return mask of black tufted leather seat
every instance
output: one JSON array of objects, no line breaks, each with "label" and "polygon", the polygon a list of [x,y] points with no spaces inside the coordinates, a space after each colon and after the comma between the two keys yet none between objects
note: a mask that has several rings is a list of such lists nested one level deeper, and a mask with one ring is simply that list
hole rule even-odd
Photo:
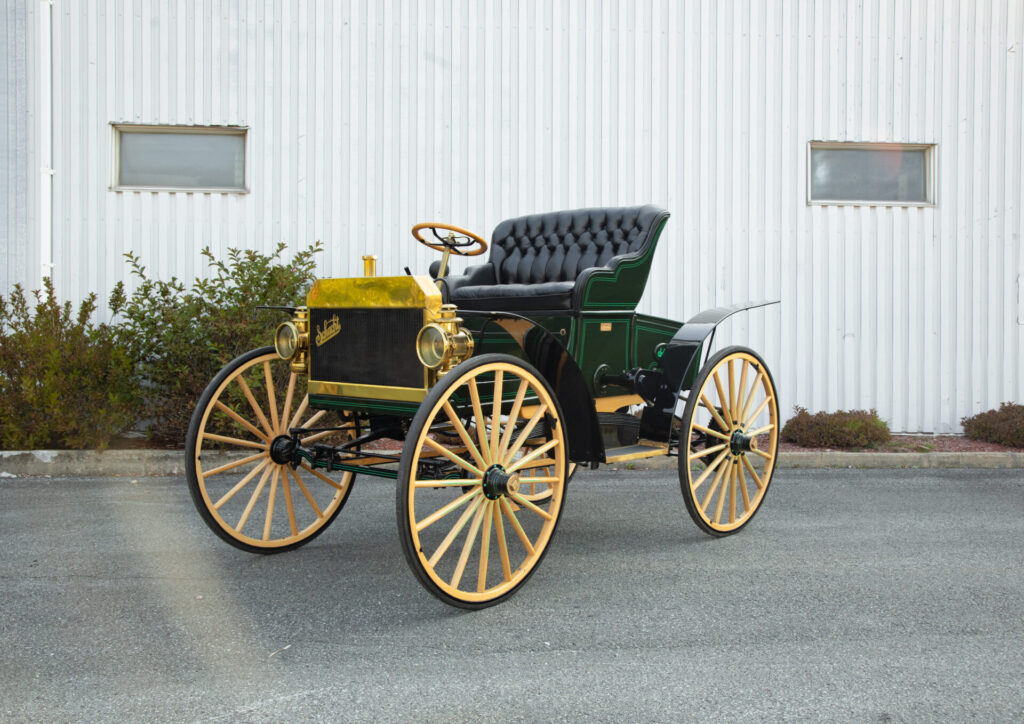
[{"label": "black tufted leather seat", "polygon": [[521,311],[567,310],[583,308],[587,283],[598,274],[605,274],[624,262],[647,260],[643,275],[645,281],[652,248],[662,225],[669,215],[667,211],[652,205],[634,207],[594,208],[530,215],[503,221],[493,231],[488,264],[467,268],[465,275],[449,277],[446,284],[449,300],[460,308],[480,310]]}]

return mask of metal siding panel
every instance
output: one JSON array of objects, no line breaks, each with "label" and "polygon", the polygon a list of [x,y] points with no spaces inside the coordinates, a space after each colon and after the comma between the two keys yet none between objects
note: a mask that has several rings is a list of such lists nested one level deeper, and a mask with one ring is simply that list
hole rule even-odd
[{"label": "metal siding panel", "polygon": [[36,98],[38,79],[31,60],[33,44],[30,40],[38,33],[35,8],[18,3],[7,5],[0,15],[0,62],[3,66],[0,75],[6,91],[0,124],[0,161],[3,165],[2,187],[3,201],[0,212],[0,295],[6,296],[14,284],[21,284],[29,290],[39,287],[39,267],[38,254],[32,245],[30,199],[39,184],[38,169],[32,162],[31,129],[29,125],[30,109]]},{"label": "metal siding panel", "polygon": [[[1008,11],[1007,36],[1004,41],[1007,61],[1011,56],[1011,49],[1015,49],[1015,63],[1007,62],[1007,81],[1006,86],[1008,117],[1006,134],[1007,144],[1007,175],[1004,180],[1007,205],[1003,214],[1003,239],[1017,263],[1008,265],[1011,270],[1017,270],[1015,280],[1017,304],[1016,326],[1011,328],[1016,337],[1016,345],[1011,340],[1006,349],[1005,366],[1008,382],[1008,399],[1018,401],[1024,400],[1024,373],[1021,369],[1020,360],[1024,359],[1024,233],[1021,210],[1024,205],[1024,184],[1021,179],[1024,172],[1024,155],[1022,151],[1022,125],[1021,117],[1024,113],[1024,33],[1024,7],[1013,0],[1007,0]],[[1017,113],[1015,119],[1010,113]]]}]

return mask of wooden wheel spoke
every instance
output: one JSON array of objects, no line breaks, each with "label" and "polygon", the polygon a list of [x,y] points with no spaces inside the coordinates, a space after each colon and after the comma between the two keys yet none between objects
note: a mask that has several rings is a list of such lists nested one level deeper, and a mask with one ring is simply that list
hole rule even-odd
[{"label": "wooden wheel spoke", "polygon": [[301,477],[299,475],[297,469],[291,469],[289,466],[288,470],[294,478],[295,482],[303,493],[308,503],[315,513],[318,519],[322,519],[324,515],[322,511],[309,491]]},{"label": "wooden wheel spoke", "polygon": [[297,376],[296,372],[290,372],[285,398],[282,408],[280,422],[281,425],[280,434],[287,434],[287,424],[290,420],[291,408]]},{"label": "wooden wheel spoke", "polygon": [[474,517],[470,529],[463,547],[450,583],[453,588],[458,588],[460,582],[468,561],[468,559],[476,540],[486,508],[486,506],[480,505],[479,509]]},{"label": "wooden wheel spoke", "polygon": [[203,472],[201,478],[205,479],[231,470],[262,458],[268,457],[268,453],[261,452],[217,467],[211,470]]},{"label": "wooden wheel spoke", "polygon": [[514,402],[509,415],[507,424],[500,441],[496,459],[500,460],[504,460],[512,435],[518,421],[523,402],[528,388],[528,383],[524,378],[520,382]]},{"label": "wooden wheel spoke", "polygon": [[345,430],[327,430],[317,433],[315,433],[300,439],[300,443],[304,446],[311,444],[311,443],[319,441],[327,437],[343,432]]},{"label": "wooden wheel spoke", "polygon": [[[720,488],[716,509],[714,523],[719,524],[721,520],[721,515],[724,508],[724,504],[726,497],[728,486],[723,478],[723,482]],[[734,473],[734,467],[730,465],[725,469],[729,471],[726,474],[730,479]]]},{"label": "wooden wheel spoke", "polygon": [[733,419],[742,420],[741,410],[743,409],[744,403],[746,381],[750,364],[747,359],[743,359],[743,364],[737,390],[737,397],[733,414]]},{"label": "wooden wheel spoke", "polygon": [[[529,483],[531,486],[537,484],[548,484],[558,482],[559,478],[551,476],[543,476],[539,477],[520,477],[520,483]],[[536,492],[531,489],[531,493]]]},{"label": "wooden wheel spoke", "polygon": [[491,419],[490,431],[489,456],[491,460],[497,460],[498,449],[499,445],[499,431],[501,416],[502,393],[503,383],[503,371],[499,370],[495,374],[493,388],[493,395]]},{"label": "wooden wheel spoke", "polygon": [[735,390],[734,367],[732,359],[726,359],[728,390],[728,409],[730,419],[736,420],[736,397]]},{"label": "wooden wheel spoke", "polygon": [[757,408],[749,417],[745,419],[743,424],[746,426],[753,423],[768,405],[771,399],[770,397],[765,397],[765,399],[761,402]]},{"label": "wooden wheel spoke", "polygon": [[730,437],[723,433],[694,423],[692,426],[694,429],[716,438],[727,441],[730,441]]},{"label": "wooden wheel spoke", "polygon": [[702,473],[692,485],[692,490],[695,492],[700,485],[708,478],[713,470],[722,463],[729,454],[729,450],[724,448],[720,453]]},{"label": "wooden wheel spoke", "polygon": [[540,516],[546,520],[552,520],[553,518],[552,514],[544,510],[533,503],[520,494],[516,493],[511,496],[516,502]]},{"label": "wooden wheel spoke", "polygon": [[479,495],[474,501],[472,505],[468,507],[458,519],[428,561],[429,565],[433,567],[438,563],[447,551],[464,527],[466,523],[477,510],[481,508],[486,500],[483,495]]},{"label": "wooden wheel spoke", "polygon": [[725,473],[729,469],[728,465],[721,467],[716,475],[703,500],[700,507],[702,511],[706,514],[707,508]]},{"label": "wooden wheel spoke", "polygon": [[[741,423],[745,425],[749,423],[752,419],[749,414],[757,390],[763,379],[765,374],[763,369],[759,369],[757,375],[746,399],[741,415]],[[753,419],[757,419],[755,414]]]},{"label": "wooden wheel spoke", "polygon": [[272,467],[267,467],[261,476],[258,484],[243,512],[235,529],[240,534],[254,508],[259,497],[273,469]]},{"label": "wooden wheel spoke", "polygon": [[483,469],[488,466],[472,439],[461,420],[447,399],[442,407],[452,424],[457,434],[480,468]]},{"label": "wooden wheel spoke", "polygon": [[447,448],[428,437],[426,437],[423,442],[429,447],[476,476],[483,477],[483,471],[457,455]]},{"label": "wooden wheel spoke", "polygon": [[770,424],[752,431],[745,434],[750,437],[754,437],[768,432],[775,428],[775,424]]},{"label": "wooden wheel spoke", "polygon": [[431,480],[414,480],[413,485],[417,488],[432,488],[454,486],[458,486],[477,485],[481,483],[482,478],[475,478],[471,479],[453,479]]},{"label": "wooden wheel spoke", "polygon": [[238,492],[242,489],[262,470],[271,463],[270,458],[265,458],[262,462],[253,469],[215,503],[213,505],[214,510],[218,510],[234,496]]},{"label": "wooden wheel spoke", "polygon": [[751,449],[751,453],[755,454],[767,460],[772,460],[773,456],[765,451],[758,449]]},{"label": "wooden wheel spoke", "polygon": [[287,513],[288,513],[291,535],[295,537],[298,533],[293,501],[288,482],[288,468],[286,465],[282,470],[281,480],[282,488],[286,504]]},{"label": "wooden wheel spoke", "polygon": [[732,420],[728,402],[721,380],[717,369],[713,371],[712,376],[718,395],[721,405],[722,414],[724,415],[727,429],[732,428]]},{"label": "wooden wheel spoke", "polygon": [[489,557],[490,532],[492,525],[492,515],[493,501],[488,501],[488,503],[482,507],[483,526],[480,553],[477,587],[477,592],[481,593],[486,590],[487,572]]},{"label": "wooden wheel spoke", "polygon": [[483,497],[482,492],[476,488],[465,493],[461,496],[442,507],[422,520],[416,523],[415,528],[416,532],[420,532],[431,525],[476,497]]},{"label": "wooden wheel spoke", "polygon": [[556,461],[550,458],[545,457],[532,460],[527,463],[518,467],[517,470],[521,472],[527,470],[535,470],[539,468],[543,469],[552,466]]},{"label": "wooden wheel spoke", "polygon": [[309,472],[326,484],[338,490],[344,490],[345,486],[341,485],[310,466],[304,462],[299,465],[304,469]]},{"label": "wooden wheel spoke", "polygon": [[736,521],[736,496],[737,480],[739,468],[738,464],[734,464],[730,475],[729,490],[729,522],[732,523]]},{"label": "wooden wheel spoke", "polygon": [[529,556],[534,555],[535,551],[534,547],[515,515],[510,506],[507,498],[503,497],[498,500],[504,514],[508,518]]},{"label": "wooden wheel spoke", "polygon": [[267,442],[270,437],[253,425],[232,409],[219,400],[215,404],[215,408],[226,414],[236,422],[241,425],[255,436]]},{"label": "wooden wheel spoke", "polygon": [[204,440],[211,440],[240,447],[254,448],[264,450],[267,448],[267,441],[255,441],[204,432],[202,436]]},{"label": "wooden wheel spoke", "polygon": [[248,384],[242,375],[238,374],[235,379],[241,388],[250,405],[263,427],[268,437],[273,434],[274,428],[272,428],[263,411],[257,402]]},{"label": "wooden wheel spoke", "polygon": [[540,404],[534,414],[520,433],[512,447],[506,453],[501,463],[506,464],[513,459],[516,454],[527,440],[530,434],[547,411],[547,404]]},{"label": "wooden wheel spoke", "polygon": [[301,425],[302,428],[308,428],[313,426],[323,417],[327,414],[327,410],[319,410]]},{"label": "wooden wheel spoke", "polygon": [[700,402],[711,414],[718,425],[724,430],[728,430],[730,427],[723,419],[715,407],[711,403],[706,394],[702,392],[700,396]]},{"label": "wooden wheel spoke", "polygon": [[309,396],[307,393],[300,403],[295,413],[289,422],[287,428],[283,431],[287,434],[288,429],[294,428],[298,426],[298,422],[306,411],[309,401]]},{"label": "wooden wheel spoke", "polygon": [[269,360],[264,362],[264,372],[267,391],[268,405],[271,414],[272,430],[276,433],[279,429],[278,412],[276,402],[276,394]]},{"label": "wooden wheel spoke", "polygon": [[754,481],[756,486],[760,490],[764,488],[764,484],[751,463],[747,457],[743,456],[742,458],[743,464]]},{"label": "wooden wheel spoke", "polygon": [[265,520],[263,535],[263,540],[269,540],[272,524],[278,480],[280,476],[281,469],[279,467],[274,470],[270,488],[268,504]]},{"label": "wooden wheel spoke", "polygon": [[481,451],[485,461],[488,465],[492,463],[488,447],[485,425],[485,418],[483,414],[478,389],[475,378],[471,378],[468,383],[473,411],[475,420],[475,425]]},{"label": "wooden wheel spoke", "polygon": [[526,466],[530,462],[534,461],[546,452],[554,448],[560,444],[559,439],[552,439],[531,451],[514,463],[507,467],[506,471],[510,473]]},{"label": "wooden wheel spoke", "polygon": [[750,500],[748,491],[745,482],[744,466],[740,465],[738,468],[738,480],[744,508],[743,510],[743,514],[750,510]]},{"label": "wooden wheel spoke", "polygon": [[501,560],[503,573],[503,579],[506,583],[511,580],[511,568],[500,507],[496,502],[491,506],[493,513],[493,520],[499,547],[499,552]]},{"label": "wooden wheel spoke", "polygon": [[690,454],[688,459],[692,462],[693,461],[701,458],[713,453],[718,452],[730,446],[726,443],[720,443],[720,444],[707,448],[697,453]]}]

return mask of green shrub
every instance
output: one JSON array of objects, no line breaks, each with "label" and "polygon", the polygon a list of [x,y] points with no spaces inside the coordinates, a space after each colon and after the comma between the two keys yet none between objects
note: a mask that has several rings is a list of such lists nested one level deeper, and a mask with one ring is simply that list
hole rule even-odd
[{"label": "green shrub", "polygon": [[989,410],[970,417],[965,417],[961,421],[966,436],[971,439],[995,443],[1011,447],[1024,448],[1024,405],[1003,402],[998,409]]},{"label": "green shrub", "polygon": [[33,309],[21,286],[16,284],[8,300],[0,296],[0,448],[16,449],[106,447],[111,438],[129,427],[136,418],[138,398],[131,373],[132,364],[125,350],[118,342],[113,328],[105,324],[93,325],[90,319],[97,305],[93,293],[74,312],[71,302],[58,303],[51,279],[45,278],[42,290],[34,291],[35,305]]},{"label": "green shrub", "polygon": [[806,447],[857,448],[875,447],[890,441],[890,432],[886,423],[878,417],[875,410],[866,411],[862,410],[839,411],[834,413],[819,412],[811,416],[805,408],[794,407],[795,415],[784,426],[781,434],[783,441]]},{"label": "green shrub", "polygon": [[323,249],[319,242],[296,255],[289,264],[278,260],[286,245],[279,244],[274,254],[266,255],[250,250],[229,250],[228,262],[218,261],[207,248],[202,253],[216,273],[208,280],[195,279],[190,288],[175,278],[168,281],[150,279],[136,254],[125,255],[140,284],[129,298],[120,282],[111,294],[110,307],[124,317],[117,330],[135,365],[135,377],[145,396],[150,435],[157,440],[183,442],[191,415],[204,388],[224,365],[242,352],[272,343],[273,330],[283,318],[281,312],[255,309],[261,305],[293,306],[302,304],[314,278],[315,254]]}]

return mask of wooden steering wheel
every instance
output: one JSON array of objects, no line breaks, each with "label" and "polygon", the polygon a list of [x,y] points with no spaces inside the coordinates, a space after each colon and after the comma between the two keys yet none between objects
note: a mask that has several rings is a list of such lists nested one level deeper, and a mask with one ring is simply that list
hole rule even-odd
[{"label": "wooden steering wheel", "polygon": [[[412,226],[412,235],[420,243],[436,251],[453,253],[460,256],[476,256],[485,252],[488,247],[487,242],[482,238],[474,233],[457,226],[441,223],[424,222]],[[420,232],[425,229],[430,229],[437,242],[429,241],[421,236]],[[438,230],[445,230],[451,232],[446,236],[439,235]]]}]

